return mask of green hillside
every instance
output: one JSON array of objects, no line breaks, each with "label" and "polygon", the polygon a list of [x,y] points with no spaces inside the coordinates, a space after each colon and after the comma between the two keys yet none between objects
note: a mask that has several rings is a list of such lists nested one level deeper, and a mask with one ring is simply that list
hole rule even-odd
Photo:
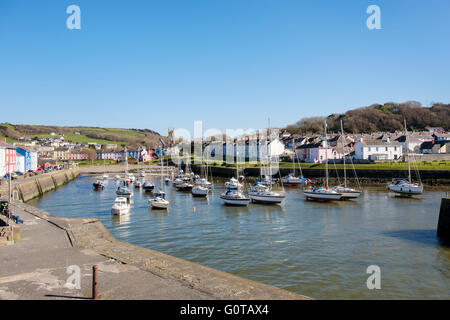
[{"label": "green hillside", "polygon": [[55,136],[50,134],[55,133],[56,137],[63,136],[66,141],[85,143],[89,142],[103,144],[114,144],[131,147],[131,148],[143,145],[149,148],[155,147],[159,142],[159,138],[166,139],[158,133],[149,129],[131,129],[111,128],[89,127],[67,127],[53,126],[31,125],[18,125],[6,123],[0,123],[0,137],[6,137],[8,143],[18,142],[23,137],[28,137],[32,139],[36,139],[55,138]]}]

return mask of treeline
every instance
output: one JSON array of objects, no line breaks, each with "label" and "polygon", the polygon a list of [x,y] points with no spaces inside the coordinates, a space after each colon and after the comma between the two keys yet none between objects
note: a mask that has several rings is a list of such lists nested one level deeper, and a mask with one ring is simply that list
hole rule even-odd
[{"label": "treeline", "polygon": [[406,121],[408,130],[420,131],[428,127],[441,127],[446,130],[450,130],[450,104],[436,103],[431,107],[424,107],[418,102],[411,101],[402,103],[395,103],[391,102],[383,104],[377,104],[348,111],[343,114],[333,114],[327,117],[313,117],[300,119],[297,123],[287,126],[286,129],[289,133],[302,135],[323,133],[324,127],[324,120],[327,120],[328,132],[340,132],[340,121],[343,120],[344,131],[350,133],[368,133],[380,131],[392,132],[404,129],[404,118]]}]

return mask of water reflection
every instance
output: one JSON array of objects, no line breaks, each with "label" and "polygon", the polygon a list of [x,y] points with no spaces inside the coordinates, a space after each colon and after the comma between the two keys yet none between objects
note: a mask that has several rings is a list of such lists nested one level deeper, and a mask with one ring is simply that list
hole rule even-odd
[{"label": "water reflection", "polygon": [[[418,198],[399,198],[387,193],[385,187],[366,187],[360,199],[333,203],[319,203],[307,201],[299,188],[286,188],[286,198],[282,205],[271,205],[251,204],[247,207],[232,207],[223,205],[220,195],[224,191],[223,182],[215,178],[215,190],[206,198],[193,198],[190,193],[177,192],[172,186],[166,186],[167,198],[171,204],[167,211],[150,209],[147,201],[153,195],[134,188],[134,204],[129,215],[118,217],[110,215],[118,182],[109,179],[103,191],[95,192],[91,189],[94,178],[82,177],[31,203],[58,216],[73,217],[96,217],[119,239],[258,281],[284,288],[319,299],[354,298],[378,299],[383,298],[434,298],[449,299],[450,275],[450,248],[440,242],[436,235],[436,228],[442,191],[427,191]],[[372,292],[365,287],[367,277],[365,270],[370,264],[377,264],[383,269],[383,292]],[[152,181],[157,184],[159,179],[155,177]]]}]

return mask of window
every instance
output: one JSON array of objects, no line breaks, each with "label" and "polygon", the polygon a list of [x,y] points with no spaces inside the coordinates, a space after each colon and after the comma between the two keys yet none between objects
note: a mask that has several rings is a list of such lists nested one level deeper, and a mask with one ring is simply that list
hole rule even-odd
[{"label": "window", "polygon": [[385,151],[388,151],[388,147],[387,148],[386,146]]},{"label": "window", "polygon": [[379,148],[377,146],[376,149],[377,153],[379,150]]}]

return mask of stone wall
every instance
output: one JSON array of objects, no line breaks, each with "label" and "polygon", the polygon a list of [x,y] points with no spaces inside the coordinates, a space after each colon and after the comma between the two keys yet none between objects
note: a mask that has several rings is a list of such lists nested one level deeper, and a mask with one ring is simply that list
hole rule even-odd
[{"label": "stone wall", "polygon": [[[73,180],[79,176],[79,170],[76,168],[62,171],[57,171],[14,181],[12,188],[13,195],[18,194],[20,200],[25,201],[25,202],[42,195],[45,193],[53,190],[60,186],[65,184]],[[7,198],[8,190],[8,186],[6,183],[1,186],[0,191],[1,196]]]}]

